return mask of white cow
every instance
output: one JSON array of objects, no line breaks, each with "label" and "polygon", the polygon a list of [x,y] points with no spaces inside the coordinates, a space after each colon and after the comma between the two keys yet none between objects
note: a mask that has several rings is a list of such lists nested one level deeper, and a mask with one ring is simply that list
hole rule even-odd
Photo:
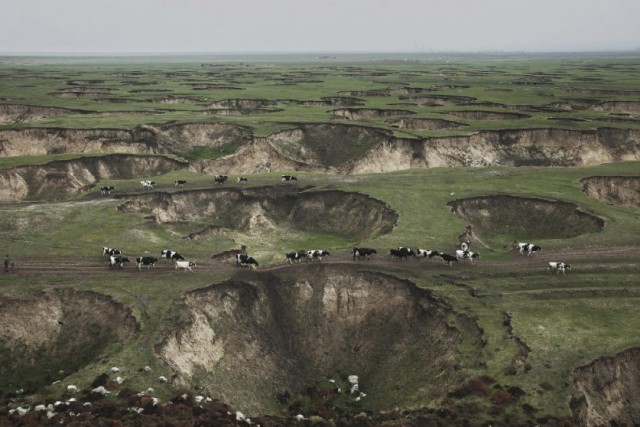
[{"label": "white cow", "polygon": [[175,269],[179,269],[180,268],[184,269],[185,274],[187,270],[193,272],[192,267],[196,266],[196,263],[191,261],[183,260],[185,261],[178,260],[175,264]]}]

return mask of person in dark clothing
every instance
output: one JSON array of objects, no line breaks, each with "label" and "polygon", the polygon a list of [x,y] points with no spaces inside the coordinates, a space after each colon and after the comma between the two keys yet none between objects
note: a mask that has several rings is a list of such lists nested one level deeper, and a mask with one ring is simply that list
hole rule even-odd
[{"label": "person in dark clothing", "polygon": [[5,259],[4,260],[4,269],[5,273],[10,271],[10,267],[12,264],[11,259],[10,261],[9,255],[6,255]]}]

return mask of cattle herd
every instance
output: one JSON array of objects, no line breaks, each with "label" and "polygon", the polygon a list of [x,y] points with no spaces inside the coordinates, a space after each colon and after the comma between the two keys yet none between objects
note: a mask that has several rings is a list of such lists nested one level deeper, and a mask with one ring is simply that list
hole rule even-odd
[{"label": "cattle herd", "polygon": [[[410,258],[437,258],[450,267],[461,260],[467,260],[472,264],[474,259],[480,258],[480,253],[470,251],[471,241],[460,242],[460,248],[455,251],[455,255],[435,250],[419,248],[415,250],[403,246],[389,249],[387,253],[389,257],[401,260],[406,260]],[[197,264],[193,261],[187,260],[175,250],[161,250],[159,257],[146,255],[134,258],[139,271],[144,265],[148,269],[155,266],[160,260],[168,260],[174,263],[175,269],[194,272],[193,268]],[[307,262],[321,262],[324,257],[330,256],[330,252],[322,249],[315,249],[311,250],[302,250],[285,253],[284,261],[290,264],[299,263],[303,260]],[[109,256],[109,268],[122,267],[131,260],[120,251],[122,250],[107,247],[103,247],[103,256]],[[513,242],[512,248],[518,250],[521,255],[529,256],[542,250],[541,246],[529,243]],[[259,263],[255,258],[244,253],[236,253],[235,258],[236,266],[241,267],[259,268]],[[352,260],[369,260],[378,253],[376,249],[357,247],[352,250]],[[565,273],[572,268],[569,264],[559,261],[548,262],[547,272]]]}]

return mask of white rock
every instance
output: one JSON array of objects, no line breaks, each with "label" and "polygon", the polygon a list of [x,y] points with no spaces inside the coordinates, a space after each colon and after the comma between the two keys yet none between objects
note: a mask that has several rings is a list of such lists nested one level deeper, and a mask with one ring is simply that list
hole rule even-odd
[{"label": "white rock", "polygon": [[51,411],[48,411],[47,414],[46,413],[48,419],[50,419],[54,417],[56,415],[55,412]]},{"label": "white rock", "polygon": [[34,407],[34,411],[45,411],[47,409],[45,405],[41,404],[39,405],[38,405]]},{"label": "white rock", "polygon": [[111,370],[112,373],[119,373],[120,371],[121,370],[117,367],[112,367]]},{"label": "white rock", "polygon": [[98,386],[92,390],[92,393],[103,395],[103,396],[110,393],[108,390],[106,390],[104,386]]},{"label": "white rock", "polygon": [[301,414],[297,414],[295,417],[297,421],[301,421],[304,420],[305,417]]},{"label": "white rock", "polygon": [[348,378],[349,383],[352,384],[357,384],[358,382],[358,376],[356,375],[349,375]]},{"label": "white rock", "polygon": [[151,371],[151,367],[148,365],[147,365],[143,368],[144,372],[149,372]]},{"label": "white rock", "polygon": [[160,382],[165,383],[169,380],[164,376],[160,376],[158,379]]},{"label": "white rock", "polygon": [[246,418],[244,414],[243,414],[239,411],[238,410],[235,414],[236,420],[239,421],[244,421]]},{"label": "white rock", "polygon": [[78,391],[78,389],[76,385],[67,385],[67,392],[73,393],[77,393]]}]

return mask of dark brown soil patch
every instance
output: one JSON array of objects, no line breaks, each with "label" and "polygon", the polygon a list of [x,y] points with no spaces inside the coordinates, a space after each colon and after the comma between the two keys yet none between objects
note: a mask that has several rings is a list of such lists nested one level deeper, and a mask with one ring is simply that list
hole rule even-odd
[{"label": "dark brown soil patch", "polygon": [[604,226],[604,220],[594,215],[581,211],[574,203],[534,198],[527,198],[504,195],[484,196],[457,200],[448,203],[454,213],[472,224],[474,228],[482,234],[515,235],[522,239],[535,238],[539,239],[548,238],[569,238],[583,234],[601,231]]},{"label": "dark brown soil patch", "polygon": [[336,117],[344,118],[350,120],[364,120],[373,118],[386,117],[416,114],[410,110],[388,109],[378,109],[356,108],[344,108],[340,109],[336,109],[328,111]]}]

